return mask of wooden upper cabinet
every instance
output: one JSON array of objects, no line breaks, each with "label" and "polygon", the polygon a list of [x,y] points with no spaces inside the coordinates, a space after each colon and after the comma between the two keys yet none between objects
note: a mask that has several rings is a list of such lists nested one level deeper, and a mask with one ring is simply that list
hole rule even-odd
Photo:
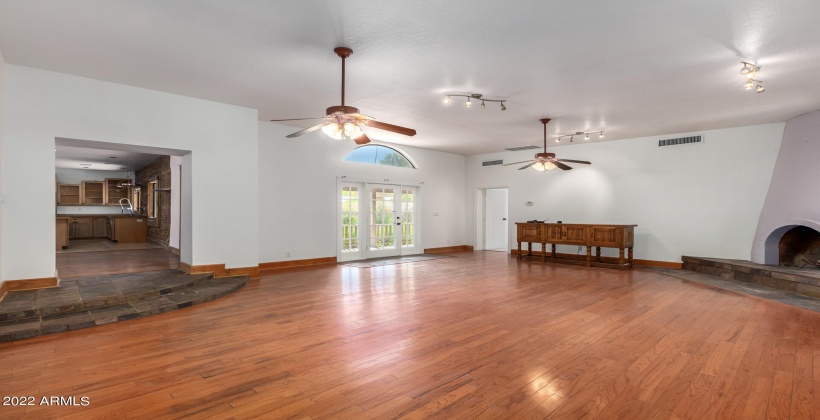
[{"label": "wooden upper cabinet", "polygon": [[81,185],[77,184],[57,184],[57,204],[62,205],[77,205],[81,204]]},{"label": "wooden upper cabinet", "polygon": [[82,204],[89,205],[104,205],[104,182],[100,181],[83,181],[81,185],[81,198]]},{"label": "wooden upper cabinet", "polygon": [[122,198],[127,198],[130,200],[131,187],[118,187],[118,183],[131,182],[127,179],[105,179],[104,184],[105,204],[110,205],[119,205]]}]

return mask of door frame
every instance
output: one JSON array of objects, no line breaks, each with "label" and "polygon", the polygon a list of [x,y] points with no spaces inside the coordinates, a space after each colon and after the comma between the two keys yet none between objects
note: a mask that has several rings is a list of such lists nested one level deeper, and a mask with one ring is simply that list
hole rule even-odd
[{"label": "door frame", "polygon": [[[336,203],[335,239],[336,247],[336,257],[338,262],[362,260],[372,258],[379,258],[372,256],[369,249],[370,237],[369,209],[370,191],[371,186],[382,185],[399,187],[399,197],[401,197],[401,191],[406,187],[415,188],[414,207],[414,219],[415,249],[410,253],[404,253],[402,246],[398,244],[399,252],[398,256],[423,254],[421,243],[422,234],[421,211],[423,195],[421,185],[416,184],[394,183],[387,181],[367,181],[349,180],[344,176],[336,177],[336,187],[335,191]],[[359,232],[360,252],[356,255],[342,254],[342,237],[341,222],[342,218],[341,191],[343,184],[356,184],[363,193],[359,198],[360,202],[359,216],[360,224]],[[362,219],[367,222],[362,226]],[[363,207],[366,203],[367,208]]]}]

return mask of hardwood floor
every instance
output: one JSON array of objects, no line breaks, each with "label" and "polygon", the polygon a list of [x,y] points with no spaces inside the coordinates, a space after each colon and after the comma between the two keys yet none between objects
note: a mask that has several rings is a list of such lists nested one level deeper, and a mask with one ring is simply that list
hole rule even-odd
[{"label": "hardwood floor", "polygon": [[56,267],[61,280],[101,275],[165,270],[179,268],[179,256],[160,248],[152,249],[122,250],[115,250],[92,252],[58,253],[56,257]]},{"label": "hardwood floor", "polygon": [[89,397],[88,407],[33,406],[28,408],[0,406],[0,418],[260,418],[560,418],[705,418],[820,418],[820,314],[677,279],[646,269],[623,271],[515,260],[496,252],[474,252],[448,258],[362,269],[342,265],[283,270],[220,300],[162,315],[0,345],[0,394],[7,396],[62,396]]}]

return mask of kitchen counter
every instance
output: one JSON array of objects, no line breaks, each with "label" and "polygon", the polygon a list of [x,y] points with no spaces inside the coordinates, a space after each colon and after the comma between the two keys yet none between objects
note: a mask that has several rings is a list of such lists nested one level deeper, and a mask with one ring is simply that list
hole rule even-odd
[{"label": "kitchen counter", "polygon": [[139,215],[113,214],[61,214],[56,216],[57,233],[56,244],[57,249],[67,248],[71,239],[107,238],[116,242],[124,243],[145,242],[147,238],[147,230],[148,220],[145,216]]}]

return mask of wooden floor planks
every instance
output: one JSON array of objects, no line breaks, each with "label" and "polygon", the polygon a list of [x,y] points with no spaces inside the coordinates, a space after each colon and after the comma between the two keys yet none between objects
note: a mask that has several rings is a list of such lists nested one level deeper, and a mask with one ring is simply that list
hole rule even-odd
[{"label": "wooden floor planks", "polygon": [[499,252],[458,253],[458,257],[360,269],[343,265],[282,270],[217,301],[161,315],[57,335],[0,344],[0,395],[89,397],[89,407],[0,406],[0,418],[205,418],[228,419],[263,418],[671,418],[811,418],[820,412],[820,314],[691,283],[647,269],[620,271],[514,260]]}]

